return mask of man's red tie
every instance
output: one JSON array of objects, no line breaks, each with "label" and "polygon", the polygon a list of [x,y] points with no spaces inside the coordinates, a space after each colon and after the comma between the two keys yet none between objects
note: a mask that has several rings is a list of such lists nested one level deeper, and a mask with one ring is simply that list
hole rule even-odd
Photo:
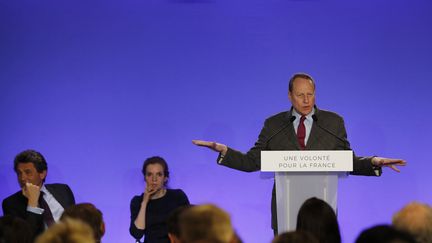
[{"label": "man's red tie", "polygon": [[302,116],[299,123],[297,130],[297,138],[301,149],[304,150],[305,148],[305,141],[306,131],[304,123],[304,120],[307,118],[304,116]]}]

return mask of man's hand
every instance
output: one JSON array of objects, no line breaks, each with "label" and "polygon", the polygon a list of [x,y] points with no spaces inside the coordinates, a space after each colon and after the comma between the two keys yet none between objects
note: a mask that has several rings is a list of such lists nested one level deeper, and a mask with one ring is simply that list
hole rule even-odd
[{"label": "man's hand", "polygon": [[372,159],[372,163],[374,166],[383,167],[389,167],[393,170],[397,172],[401,172],[400,171],[396,166],[404,166],[406,165],[406,161],[401,159],[395,159],[379,157],[373,157]]},{"label": "man's hand", "polygon": [[40,187],[28,182],[23,186],[22,191],[23,195],[28,199],[28,206],[35,207],[37,207],[40,194]]},{"label": "man's hand", "polygon": [[198,146],[206,147],[212,149],[212,150],[220,153],[224,156],[226,155],[228,148],[226,145],[214,142],[199,140],[192,140],[192,143]]}]

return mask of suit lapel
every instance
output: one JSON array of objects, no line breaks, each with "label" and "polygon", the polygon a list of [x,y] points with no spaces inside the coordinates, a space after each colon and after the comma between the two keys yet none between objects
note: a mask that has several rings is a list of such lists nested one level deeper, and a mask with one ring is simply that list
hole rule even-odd
[{"label": "suit lapel", "polygon": [[17,204],[20,208],[21,209],[23,210],[19,212],[23,212],[22,217],[25,218],[26,216],[27,206],[28,202],[28,198],[23,195],[21,191],[20,190],[17,194],[16,200],[17,198]]},{"label": "suit lapel", "polygon": [[315,122],[314,122],[312,126],[306,146],[306,150],[311,150],[316,142],[318,137],[317,132],[317,128]]},{"label": "suit lapel", "polygon": [[55,186],[55,185],[50,184],[46,184],[45,186],[46,188],[60,204],[63,208],[66,208],[67,205],[66,205],[60,192]]},{"label": "suit lapel", "polygon": [[[306,146],[306,150],[315,150],[319,149],[320,146],[317,143],[321,140],[319,139],[318,139],[321,135],[319,131],[320,130],[317,126],[315,121],[313,121],[311,130]],[[319,117],[320,113],[320,111],[315,105],[315,116]]]},{"label": "suit lapel", "polygon": [[284,132],[284,137],[286,141],[283,143],[287,145],[286,149],[291,150],[300,150],[300,146],[298,142],[293,123],[291,119],[292,119],[292,109],[294,108],[291,108],[286,117],[286,122],[290,122],[291,124]]},{"label": "suit lapel", "polygon": [[285,131],[284,132],[284,140],[286,140],[284,144],[286,144],[286,145],[289,150],[293,149],[296,150],[300,150],[300,146],[297,139],[297,136],[294,129],[293,125],[292,125]]}]

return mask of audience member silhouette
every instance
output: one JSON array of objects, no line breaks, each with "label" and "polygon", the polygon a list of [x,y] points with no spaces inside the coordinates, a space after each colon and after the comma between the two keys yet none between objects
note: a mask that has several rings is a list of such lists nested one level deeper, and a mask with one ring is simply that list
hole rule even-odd
[{"label": "audience member silhouette", "polygon": [[29,224],[24,220],[18,217],[14,217],[9,215],[0,217],[0,243],[33,243],[33,236],[31,228]]},{"label": "audience member silhouette", "polygon": [[53,225],[45,231],[36,239],[35,243],[95,243],[93,232],[90,226],[80,220],[70,219],[65,219]]},{"label": "audience member silhouette", "polygon": [[180,243],[180,234],[181,236],[180,227],[180,215],[189,208],[193,206],[191,205],[185,205],[180,207],[179,207],[172,212],[169,216],[167,220],[167,224],[168,236],[170,240],[171,243]]},{"label": "audience member silhouette", "polygon": [[415,239],[409,234],[403,231],[398,230],[393,227],[389,225],[377,225],[362,231],[354,243],[416,243]]},{"label": "audience member silhouette", "polygon": [[392,223],[394,227],[400,230],[403,230],[413,235],[418,243],[428,243],[432,242],[432,209],[429,205],[416,202],[412,202],[403,208],[394,215]]},{"label": "audience member silhouette", "polygon": [[298,213],[297,221],[297,225],[296,229],[300,231],[305,231],[310,233],[316,237],[320,243],[341,243],[341,239],[338,222],[334,210],[324,201],[320,199],[314,197],[305,201],[301,207]]},{"label": "audience member silhouette", "polygon": [[235,235],[229,214],[217,206],[210,204],[194,206],[184,211],[180,216],[180,234],[182,243],[237,243],[239,239]]},{"label": "audience member silhouette", "polygon": [[289,232],[286,232],[276,236],[272,241],[272,243],[319,243],[315,236],[314,237],[311,233],[304,231],[293,231]]},{"label": "audience member silhouette", "polygon": [[98,209],[91,203],[82,203],[71,206],[65,210],[60,220],[63,221],[69,218],[80,220],[87,224],[91,227],[93,231],[94,237],[96,243],[100,243],[103,236],[105,232],[105,225],[102,212]]}]

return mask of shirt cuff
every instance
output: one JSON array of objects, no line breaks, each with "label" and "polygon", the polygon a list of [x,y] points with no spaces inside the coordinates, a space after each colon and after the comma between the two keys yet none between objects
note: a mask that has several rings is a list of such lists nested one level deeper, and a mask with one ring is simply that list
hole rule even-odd
[{"label": "shirt cuff", "polygon": [[371,157],[371,161],[372,167],[376,176],[381,176],[382,172],[382,168],[378,166],[375,166],[372,162],[373,158],[376,157],[378,157],[374,155],[374,156]]},{"label": "shirt cuff", "polygon": [[217,159],[217,163],[220,164],[221,164],[225,156],[223,155],[221,154],[223,153],[219,153],[219,155]]},{"label": "shirt cuff", "polygon": [[43,214],[44,210],[44,209],[36,207],[27,206],[27,211],[37,214],[41,214],[39,215]]},{"label": "shirt cuff", "polygon": [[382,169],[379,167],[374,167],[373,169],[375,173],[376,176],[381,176],[382,174]]}]

